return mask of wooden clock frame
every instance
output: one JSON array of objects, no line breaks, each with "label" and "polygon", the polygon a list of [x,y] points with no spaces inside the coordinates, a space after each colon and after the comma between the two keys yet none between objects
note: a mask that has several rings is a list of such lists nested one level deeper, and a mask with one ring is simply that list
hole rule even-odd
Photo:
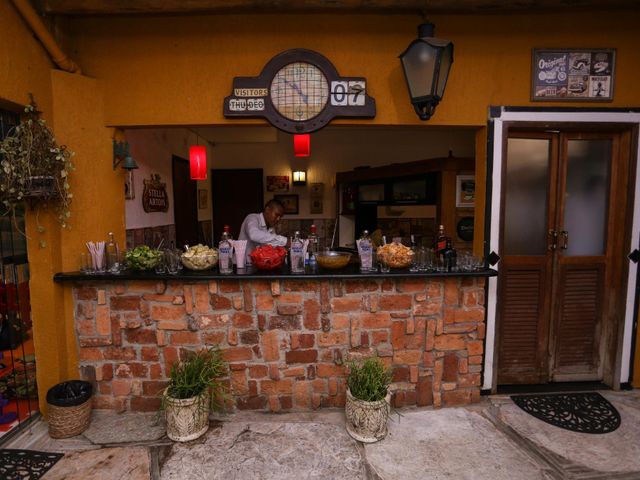
[{"label": "wooden clock frame", "polygon": [[[326,57],[312,50],[300,49],[291,49],[276,55],[266,64],[258,77],[234,77],[232,95],[224,98],[224,116],[228,118],[243,117],[261,117],[267,119],[273,126],[287,133],[297,134],[314,132],[324,127],[335,117],[355,117],[374,118],[376,113],[375,100],[367,94],[365,77],[341,77],[334,66]],[[308,63],[318,68],[326,78],[329,89],[329,98],[324,108],[315,116],[307,120],[301,121],[292,120],[283,116],[276,108],[272,101],[270,89],[273,78],[285,66],[298,62]]]}]

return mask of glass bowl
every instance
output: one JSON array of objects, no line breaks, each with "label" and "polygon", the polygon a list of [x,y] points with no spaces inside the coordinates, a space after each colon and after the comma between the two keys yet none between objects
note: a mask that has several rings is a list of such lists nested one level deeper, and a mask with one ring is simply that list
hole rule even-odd
[{"label": "glass bowl", "polygon": [[327,251],[316,254],[316,260],[318,265],[323,268],[330,269],[337,269],[344,268],[349,262],[351,257],[351,253],[345,252],[330,251]]}]

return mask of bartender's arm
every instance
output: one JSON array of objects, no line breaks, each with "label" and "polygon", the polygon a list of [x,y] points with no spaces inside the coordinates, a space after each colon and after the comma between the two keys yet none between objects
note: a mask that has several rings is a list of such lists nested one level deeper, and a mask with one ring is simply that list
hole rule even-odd
[{"label": "bartender's arm", "polygon": [[287,238],[270,231],[260,228],[260,224],[257,217],[253,217],[247,220],[246,230],[247,234],[252,242],[260,244],[269,244],[275,246],[285,246],[287,243]]}]

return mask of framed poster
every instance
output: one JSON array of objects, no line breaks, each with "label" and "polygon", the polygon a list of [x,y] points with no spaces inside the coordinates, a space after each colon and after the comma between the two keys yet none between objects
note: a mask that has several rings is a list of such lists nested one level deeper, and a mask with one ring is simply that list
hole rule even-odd
[{"label": "framed poster", "polygon": [[299,214],[299,196],[296,194],[290,194],[288,195],[274,195],[273,198],[279,201],[283,204],[284,208],[284,214]]},{"label": "framed poster", "polygon": [[456,207],[473,207],[475,203],[475,175],[456,175]]},{"label": "framed poster", "polygon": [[531,84],[531,101],[599,101],[604,102],[613,100],[616,49],[533,49],[532,57]]},{"label": "framed poster", "polygon": [[313,214],[322,214],[323,212],[323,198],[321,197],[311,197],[310,200],[310,213]]},{"label": "framed poster", "polygon": [[289,176],[266,176],[267,192],[285,192],[289,191]]}]

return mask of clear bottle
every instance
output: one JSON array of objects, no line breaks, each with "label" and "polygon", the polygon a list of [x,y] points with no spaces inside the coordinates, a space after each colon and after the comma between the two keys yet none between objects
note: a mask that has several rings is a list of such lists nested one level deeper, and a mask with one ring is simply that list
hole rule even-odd
[{"label": "clear bottle", "polygon": [[228,274],[233,272],[233,263],[232,259],[233,255],[233,250],[231,241],[230,229],[228,225],[225,225],[223,231],[221,239],[219,243],[219,270],[221,274]]},{"label": "clear bottle", "polygon": [[413,254],[412,264],[409,269],[410,272],[416,272],[420,271],[420,264],[422,259],[415,240],[415,236],[411,233],[410,238],[411,245],[410,247]]},{"label": "clear bottle", "polygon": [[291,268],[291,273],[304,273],[305,270],[304,265],[304,246],[302,241],[300,238],[300,232],[296,230],[294,236],[291,242],[290,254]]},{"label": "clear bottle", "polygon": [[305,261],[305,264],[314,269],[317,265],[316,255],[318,252],[319,244],[319,240],[316,231],[316,225],[311,225],[310,229],[310,233],[308,239],[307,253]]},{"label": "clear bottle", "polygon": [[119,256],[119,248],[117,243],[114,238],[114,232],[108,232],[109,239],[105,246],[105,250],[106,266],[110,273],[119,273],[120,271],[121,264]]},{"label": "clear bottle", "polygon": [[369,236],[368,230],[364,230],[362,236],[358,241],[358,250],[360,258],[360,271],[364,273],[370,272],[374,271],[373,252],[373,248],[371,240]]},{"label": "clear bottle", "polygon": [[442,256],[444,267],[447,272],[457,271],[457,254],[456,250],[452,247],[451,240],[447,238],[445,248],[442,252]]}]

